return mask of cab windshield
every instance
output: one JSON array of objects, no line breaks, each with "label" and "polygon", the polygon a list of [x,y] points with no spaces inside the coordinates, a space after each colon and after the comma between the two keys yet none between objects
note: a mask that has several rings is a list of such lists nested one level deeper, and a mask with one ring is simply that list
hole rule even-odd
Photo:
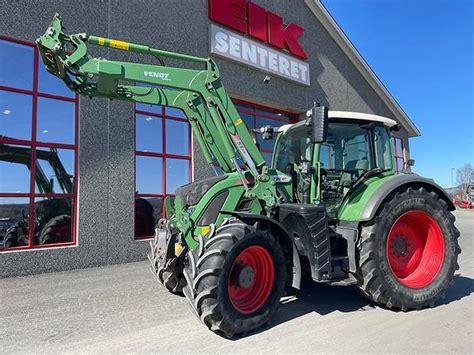
[{"label": "cab windshield", "polygon": [[[301,201],[300,195],[308,193],[309,186],[301,183],[305,177],[300,173],[307,170],[306,165],[316,167],[316,162],[313,161],[313,150],[319,147],[319,175],[315,179],[319,181],[320,193],[320,201],[325,204],[330,214],[335,213],[343,198],[355,183],[366,176],[369,171],[374,173],[392,170],[391,136],[387,128],[381,125],[365,121],[359,121],[338,119],[329,121],[327,141],[323,144],[310,144],[310,127],[303,124],[299,124],[292,127],[280,137],[276,147],[273,162],[273,167],[292,177],[294,189],[294,202]],[[311,174],[315,174],[317,170],[313,170]]]},{"label": "cab windshield", "polygon": [[274,158],[274,167],[283,172],[287,171],[289,166],[297,166],[304,161],[312,161],[313,146],[310,142],[309,136],[310,132],[310,126],[302,125],[294,128],[291,131],[281,137],[276,150]]}]

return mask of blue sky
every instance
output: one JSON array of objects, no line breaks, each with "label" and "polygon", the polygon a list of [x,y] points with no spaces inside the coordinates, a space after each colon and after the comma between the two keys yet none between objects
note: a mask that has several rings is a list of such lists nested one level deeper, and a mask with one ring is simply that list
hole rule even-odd
[{"label": "blue sky", "polygon": [[457,168],[466,163],[474,163],[474,137],[473,46],[473,0],[323,0],[322,2],[358,50],[419,129],[423,136],[410,139],[411,157],[416,160],[414,171],[424,176],[433,178],[444,187],[451,186],[451,168]]}]

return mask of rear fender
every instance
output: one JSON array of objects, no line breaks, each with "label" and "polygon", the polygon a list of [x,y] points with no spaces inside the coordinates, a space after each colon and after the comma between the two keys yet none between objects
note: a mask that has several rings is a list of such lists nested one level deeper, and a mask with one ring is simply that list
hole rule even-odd
[{"label": "rear fender", "polygon": [[423,187],[430,191],[437,193],[440,199],[446,202],[449,211],[453,211],[455,207],[447,193],[438,185],[432,180],[420,176],[416,174],[408,174],[404,175],[392,175],[372,178],[360,186],[349,196],[341,207],[338,214],[339,220],[346,221],[356,221],[363,222],[372,220],[383,203],[390,194],[398,190],[403,190],[409,187]]}]

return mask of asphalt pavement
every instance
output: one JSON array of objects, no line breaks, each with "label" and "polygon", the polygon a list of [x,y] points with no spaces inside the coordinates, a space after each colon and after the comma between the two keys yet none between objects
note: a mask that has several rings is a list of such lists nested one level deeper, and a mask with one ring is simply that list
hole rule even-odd
[{"label": "asphalt pavement", "polygon": [[244,338],[229,340],[216,335],[205,328],[191,313],[184,298],[172,295],[158,285],[144,262],[0,280],[0,353],[139,353],[163,352],[170,353],[277,353],[318,352],[337,353],[474,353],[474,266],[473,261],[474,211],[460,210],[455,212],[457,226],[461,232],[460,244],[463,251],[459,259],[460,269],[455,275],[454,284],[435,308],[409,312],[396,312],[375,306],[362,297],[355,287],[333,287],[312,283],[305,284],[303,290],[295,296],[283,299],[281,308],[270,326]]}]

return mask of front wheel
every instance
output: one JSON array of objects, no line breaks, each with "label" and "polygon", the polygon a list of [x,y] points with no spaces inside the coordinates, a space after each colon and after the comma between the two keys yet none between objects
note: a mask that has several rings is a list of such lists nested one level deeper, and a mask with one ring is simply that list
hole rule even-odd
[{"label": "front wheel", "polygon": [[253,225],[247,225],[238,220],[233,221],[219,228],[204,239],[200,248],[188,252],[188,264],[183,271],[187,281],[187,286],[183,290],[190,303],[193,310],[203,323],[216,333],[228,337],[244,334],[257,328],[268,322],[278,307],[284,289],[286,274],[286,269],[283,252],[277,238],[257,223]]},{"label": "front wheel", "polygon": [[460,249],[458,245],[459,232],[454,225],[454,216],[448,211],[446,203],[438,198],[435,192],[429,192],[423,188],[417,189],[408,188],[405,192],[398,193],[389,201],[385,203],[382,210],[374,220],[362,227],[359,249],[359,287],[365,295],[377,303],[402,310],[419,309],[426,306],[433,306],[438,298],[444,295],[452,281],[454,272],[458,268],[457,259]]}]

